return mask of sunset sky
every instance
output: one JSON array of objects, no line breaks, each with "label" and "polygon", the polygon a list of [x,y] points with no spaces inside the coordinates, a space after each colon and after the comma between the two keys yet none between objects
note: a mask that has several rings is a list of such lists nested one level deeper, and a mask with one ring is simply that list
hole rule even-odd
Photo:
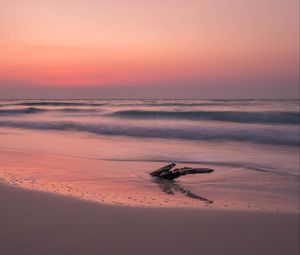
[{"label": "sunset sky", "polygon": [[76,98],[85,97],[110,98],[161,97],[188,98],[257,97],[261,98],[272,97],[297,97],[299,77],[299,4],[297,0],[152,0],[0,0],[0,98],[14,98],[59,97]]}]

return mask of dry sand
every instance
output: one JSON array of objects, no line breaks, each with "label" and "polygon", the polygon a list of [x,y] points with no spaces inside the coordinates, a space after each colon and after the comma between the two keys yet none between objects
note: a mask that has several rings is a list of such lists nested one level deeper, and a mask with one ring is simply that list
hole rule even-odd
[{"label": "dry sand", "polygon": [[0,183],[0,255],[86,255],[101,254],[105,255],[116,254],[145,255],[150,254],[179,255],[202,254],[259,255],[276,254],[299,255],[299,214],[289,213],[252,212],[196,209],[172,209],[142,208],[111,206],[86,202],[71,198],[45,193],[20,189],[6,185]]}]

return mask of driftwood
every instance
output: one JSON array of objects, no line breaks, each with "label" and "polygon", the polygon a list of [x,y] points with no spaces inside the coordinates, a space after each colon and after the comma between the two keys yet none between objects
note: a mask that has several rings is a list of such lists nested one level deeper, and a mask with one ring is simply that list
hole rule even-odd
[{"label": "driftwood", "polygon": [[177,168],[173,169],[176,165],[175,163],[171,163],[155,171],[150,173],[151,176],[168,180],[173,180],[181,176],[189,174],[212,173],[211,172],[215,171],[214,170],[207,168],[193,168],[189,167]]},{"label": "driftwood", "polygon": [[189,174],[208,173],[210,173],[214,171],[214,170],[207,168],[193,168],[189,167],[177,168],[173,168],[177,165],[175,163],[171,163],[157,170],[150,173],[151,176],[156,177],[152,180],[156,183],[157,183],[162,190],[164,192],[167,194],[174,195],[175,192],[179,192],[186,196],[190,198],[199,200],[204,202],[208,204],[213,203],[213,201],[198,195],[190,191],[182,186],[178,183],[173,181],[175,179],[181,176]]}]

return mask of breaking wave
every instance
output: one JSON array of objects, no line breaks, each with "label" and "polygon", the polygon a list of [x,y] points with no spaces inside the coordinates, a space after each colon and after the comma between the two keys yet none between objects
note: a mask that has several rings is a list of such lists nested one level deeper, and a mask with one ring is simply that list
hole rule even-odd
[{"label": "breaking wave", "polygon": [[52,130],[75,131],[89,132],[95,134],[117,136],[141,137],[148,138],[177,139],[196,140],[211,141],[209,140],[222,141],[227,140],[241,142],[249,142],[261,144],[289,145],[294,146],[298,146],[299,142],[299,138],[298,129],[292,129],[286,130],[270,128],[267,127],[258,129],[249,129],[241,127],[232,127],[228,128],[222,127],[199,127],[195,128],[191,127],[187,128],[159,127],[130,126],[126,125],[101,124],[91,123],[63,122],[41,122],[19,121],[0,121],[0,126],[5,127],[20,128],[42,130]]},{"label": "breaking wave", "polygon": [[299,113],[295,112],[244,112],[222,111],[156,111],[134,110],[125,110],[111,113],[110,115],[116,117],[138,119],[155,119],[153,118],[162,119],[168,118],[171,119],[200,120],[212,120],[233,122],[242,123],[267,123],[290,124],[299,124]]}]

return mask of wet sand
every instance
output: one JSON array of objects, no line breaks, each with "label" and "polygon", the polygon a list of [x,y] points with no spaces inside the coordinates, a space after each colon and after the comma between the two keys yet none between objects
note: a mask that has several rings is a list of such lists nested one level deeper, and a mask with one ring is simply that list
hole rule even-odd
[{"label": "wet sand", "polygon": [[75,197],[84,200],[111,205],[118,205],[139,207],[190,208],[205,208],[221,210],[239,210],[299,213],[299,177],[291,175],[284,175],[258,171],[244,168],[230,167],[215,165],[178,164],[178,166],[207,167],[215,169],[213,173],[208,174],[190,175],[178,178],[175,182],[162,181],[152,178],[148,173],[163,166],[166,162],[138,162],[112,161],[74,157],[37,152],[28,152],[0,149],[0,178],[4,183],[23,188]]}]

